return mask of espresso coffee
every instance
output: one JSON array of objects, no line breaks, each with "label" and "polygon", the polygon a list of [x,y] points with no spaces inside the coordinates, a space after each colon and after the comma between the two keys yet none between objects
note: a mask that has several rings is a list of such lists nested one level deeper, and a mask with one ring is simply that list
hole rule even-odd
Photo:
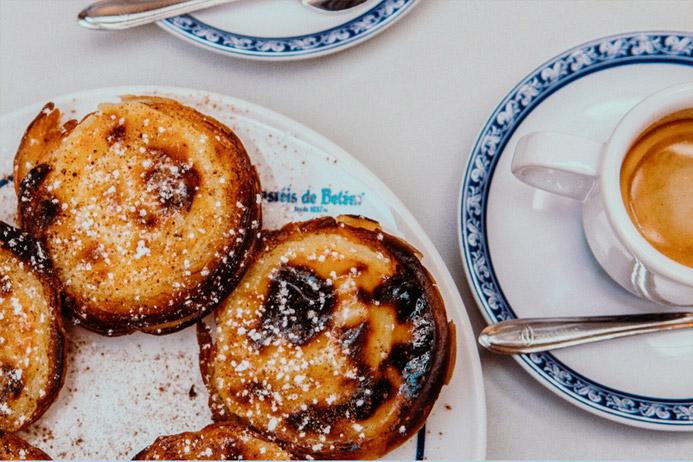
[{"label": "espresso coffee", "polygon": [[682,264],[693,268],[693,107],[670,115],[656,122],[643,132],[630,148],[622,165],[620,181],[622,197],[631,219],[644,238],[661,253]]}]

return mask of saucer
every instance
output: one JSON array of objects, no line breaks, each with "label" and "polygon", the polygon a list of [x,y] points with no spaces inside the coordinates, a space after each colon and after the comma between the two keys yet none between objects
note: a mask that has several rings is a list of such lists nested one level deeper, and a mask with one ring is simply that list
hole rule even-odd
[{"label": "saucer", "polygon": [[[484,317],[490,324],[518,317],[600,315],[675,311],[634,297],[611,280],[592,256],[582,230],[580,203],[529,187],[512,176],[510,166],[516,141],[531,131],[557,131],[605,141],[621,116],[647,95],[673,84],[693,80],[693,33],[647,32],[612,36],[578,46],[546,62],[520,82],[499,104],[477,138],[462,182],[458,224],[462,255],[469,284]],[[577,406],[602,417],[633,426],[663,430],[693,431],[693,330],[625,338],[547,353],[515,356],[522,367],[547,388]]]},{"label": "saucer", "polygon": [[384,30],[409,12],[418,0],[368,0],[361,5],[341,12],[324,12],[305,6],[298,0],[246,0],[159,21],[158,25],[175,36],[201,47],[229,56],[268,61],[306,59],[337,52],[364,41]]}]

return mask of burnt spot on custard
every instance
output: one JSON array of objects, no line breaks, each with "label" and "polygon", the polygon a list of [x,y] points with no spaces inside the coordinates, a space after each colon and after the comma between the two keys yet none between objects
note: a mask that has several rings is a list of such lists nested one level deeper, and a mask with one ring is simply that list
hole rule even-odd
[{"label": "burnt spot on custard", "polygon": [[150,149],[149,151],[155,159],[153,165],[145,172],[144,177],[147,191],[155,195],[158,201],[164,210],[175,211],[189,211],[200,184],[200,177],[193,165],[180,160],[173,154],[160,149]]},{"label": "burnt spot on custard", "polygon": [[348,329],[343,330],[340,336],[340,342],[343,350],[348,356],[357,357],[361,354],[367,340],[367,336],[369,331],[369,327],[368,323],[364,322],[356,326]]},{"label": "burnt spot on custard", "polygon": [[[378,306],[390,306],[394,308],[399,323],[411,326],[411,339],[407,342],[393,345],[388,355],[380,365],[380,372],[384,374],[385,368],[392,367],[403,375],[403,389],[409,397],[416,396],[428,373],[432,359],[430,354],[435,344],[436,331],[434,315],[424,288],[408,266],[401,265],[396,273],[384,281],[371,292],[359,289],[358,296],[361,301],[376,306],[371,309],[379,309]],[[343,336],[342,344],[351,359],[361,370],[366,362],[360,357],[362,348],[357,347],[365,342],[365,338],[360,331],[356,340],[345,341]],[[368,326],[359,326],[353,329],[363,329]],[[349,347],[352,342],[357,348]],[[345,333],[346,338],[353,334]]]},{"label": "burnt spot on custard", "polygon": [[94,263],[101,261],[102,257],[98,244],[92,242],[92,243],[88,244],[82,249],[81,253],[83,260]]},{"label": "burnt spot on custard", "polygon": [[13,287],[12,281],[10,277],[7,275],[0,272],[0,294],[4,296],[6,296],[12,293]]},{"label": "burnt spot on custard", "polygon": [[61,207],[57,198],[51,194],[45,192],[42,187],[43,183],[51,169],[47,164],[40,164],[27,173],[20,186],[19,200],[21,204],[19,217],[22,227],[33,235],[41,236],[45,231],[57,218],[60,213]]},{"label": "burnt spot on custard", "polygon": [[159,219],[156,214],[156,210],[154,213],[150,208],[145,207],[141,207],[133,211],[128,211],[127,215],[133,222],[137,223],[144,228],[148,229],[152,229],[156,227],[159,223]]},{"label": "burnt spot on custard", "polygon": [[0,403],[5,403],[10,400],[14,400],[19,397],[24,387],[24,384],[22,370],[11,366],[7,364],[0,364]]},{"label": "burnt spot on custard", "polygon": [[143,217],[140,218],[140,222],[144,227],[149,228],[155,228],[158,223],[158,221],[157,217],[153,214],[150,213]]},{"label": "burnt spot on custard", "polygon": [[269,344],[275,337],[282,336],[295,346],[304,345],[331,325],[332,315],[337,299],[333,289],[325,280],[308,267],[283,265],[272,276],[262,313],[261,324],[261,337],[254,341],[257,347]]},{"label": "burnt spot on custard", "polygon": [[357,389],[347,401],[333,405],[313,404],[307,405],[306,409],[289,414],[285,423],[290,427],[300,432],[322,433],[337,422],[346,419],[353,421],[362,421],[371,418],[381,406],[397,393],[395,386],[385,377],[376,378],[367,375],[359,378],[364,380],[355,379],[358,383]]},{"label": "burnt spot on custard", "polygon": [[406,398],[413,399],[421,393],[437,360],[432,353],[439,341],[434,310],[425,288],[425,282],[422,275],[414,271],[418,264],[418,259],[409,251],[401,247],[398,241],[392,240],[391,249],[400,262],[397,273],[386,281],[374,291],[374,298],[381,304],[389,304],[395,307],[399,321],[411,325],[411,339],[406,343],[394,345],[381,367],[391,366],[402,373],[403,385],[399,388]]},{"label": "burnt spot on custard", "polygon": [[423,289],[418,282],[418,281],[405,271],[400,272],[389,278],[375,289],[372,295],[372,299],[382,304],[392,305],[395,309],[397,314],[397,318],[400,323],[408,322],[414,317],[428,310],[428,303]]},{"label": "burnt spot on custard", "polygon": [[39,200],[35,209],[36,215],[35,213],[36,225],[43,229],[45,229],[53,223],[60,213],[60,206],[57,198],[51,195],[47,195],[47,196]]},{"label": "burnt spot on custard", "polygon": [[413,276],[405,271],[397,274],[375,290],[374,298],[382,304],[389,304],[395,307],[399,321],[403,323],[409,323],[412,329],[410,342],[394,345],[382,366],[390,365],[402,373],[403,383],[403,390],[409,396],[415,396],[425,381],[431,362],[431,352],[434,346],[436,333],[435,320],[426,295],[423,289]]},{"label": "burnt spot on custard", "polygon": [[48,256],[39,242],[17,228],[0,221],[0,246],[16,255],[20,260],[30,265],[35,270],[45,276],[52,273],[52,265]]},{"label": "burnt spot on custard", "polygon": [[391,398],[397,392],[394,386],[386,377],[381,377],[377,379],[370,377],[360,383],[356,393],[352,397],[346,405],[342,415],[350,415],[353,420],[365,420],[371,417],[377,411],[380,406]]},{"label": "burnt spot on custard", "polygon": [[125,138],[126,132],[126,128],[123,124],[118,124],[110,131],[106,137],[106,141],[108,144],[110,146],[118,142],[120,142]]}]

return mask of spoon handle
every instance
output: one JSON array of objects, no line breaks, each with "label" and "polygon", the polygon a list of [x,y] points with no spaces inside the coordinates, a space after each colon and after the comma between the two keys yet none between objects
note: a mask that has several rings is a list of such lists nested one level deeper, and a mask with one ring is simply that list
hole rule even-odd
[{"label": "spoon handle", "polygon": [[680,312],[611,316],[556,318],[530,318],[505,321],[486,327],[481,333],[478,340],[482,346],[496,353],[507,354],[522,354],[546,351],[616,338],[648,333],[678,329],[693,328],[693,313]]},{"label": "spoon handle", "polygon": [[237,0],[102,0],[91,5],[79,13],[78,18],[79,24],[89,29],[112,30],[120,30],[142,25],[170,17],[188,13],[201,9],[232,2]]}]

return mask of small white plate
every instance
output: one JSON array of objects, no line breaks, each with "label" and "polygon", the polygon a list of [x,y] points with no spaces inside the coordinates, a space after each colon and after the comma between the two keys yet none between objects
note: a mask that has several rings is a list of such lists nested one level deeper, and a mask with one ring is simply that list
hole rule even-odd
[{"label": "small white plate", "polygon": [[[621,116],[648,94],[676,83],[693,80],[693,33],[647,32],[608,37],[576,47],[546,62],[520,82],[500,104],[481,132],[471,154],[462,185],[460,209],[460,244],[469,282],[484,317],[490,324],[517,317],[562,316],[654,312],[668,309],[636,298],[623,290],[604,273],[591,255],[582,231],[580,204],[524,185],[511,174],[510,165],[516,141],[527,132],[545,130],[571,133],[605,141]],[[693,431],[693,330],[627,338],[547,353],[515,356],[519,363],[537,380],[571,403],[603,417],[634,426],[664,430]]]},{"label": "small white plate", "polygon": [[[211,115],[232,128],[243,141],[258,172],[265,191],[285,192],[285,201],[263,203],[263,223],[266,228],[276,228],[288,222],[344,213],[361,214],[378,220],[388,232],[405,237],[424,254],[423,261],[437,281],[449,315],[457,327],[457,355],[455,372],[451,382],[444,388],[427,422],[425,431],[388,455],[387,459],[454,459],[481,459],[485,457],[486,437],[485,397],[477,348],[463,303],[446,267],[429,239],[411,214],[386,186],[354,158],[330,141],[298,123],[264,108],[227,96],[180,88],[121,87],[101,89],[59,97],[52,101],[70,117],[79,118],[95,109],[98,103],[113,101],[126,94],[155,94],[172,97]],[[48,412],[23,435],[56,458],[85,459],[128,459],[159,436],[198,429],[211,422],[206,391],[200,377],[194,327],[162,337],[139,334],[109,339],[75,327],[69,329],[69,359],[65,386]],[[0,179],[0,219],[14,223],[16,199],[12,185],[8,182],[15,150],[26,127],[43,105],[36,104],[0,118]],[[334,205],[326,199],[340,193],[344,196],[353,196],[352,205]],[[303,199],[309,189],[316,196],[315,204],[305,204]]]},{"label": "small white plate", "polygon": [[191,14],[171,18],[157,22],[163,29],[191,43],[228,56],[270,61],[280,61],[312,58],[340,51],[370,38],[382,31],[409,12],[418,0],[368,0],[362,5],[340,12],[324,12],[305,6],[298,0],[243,0],[238,2],[212,8]]}]

